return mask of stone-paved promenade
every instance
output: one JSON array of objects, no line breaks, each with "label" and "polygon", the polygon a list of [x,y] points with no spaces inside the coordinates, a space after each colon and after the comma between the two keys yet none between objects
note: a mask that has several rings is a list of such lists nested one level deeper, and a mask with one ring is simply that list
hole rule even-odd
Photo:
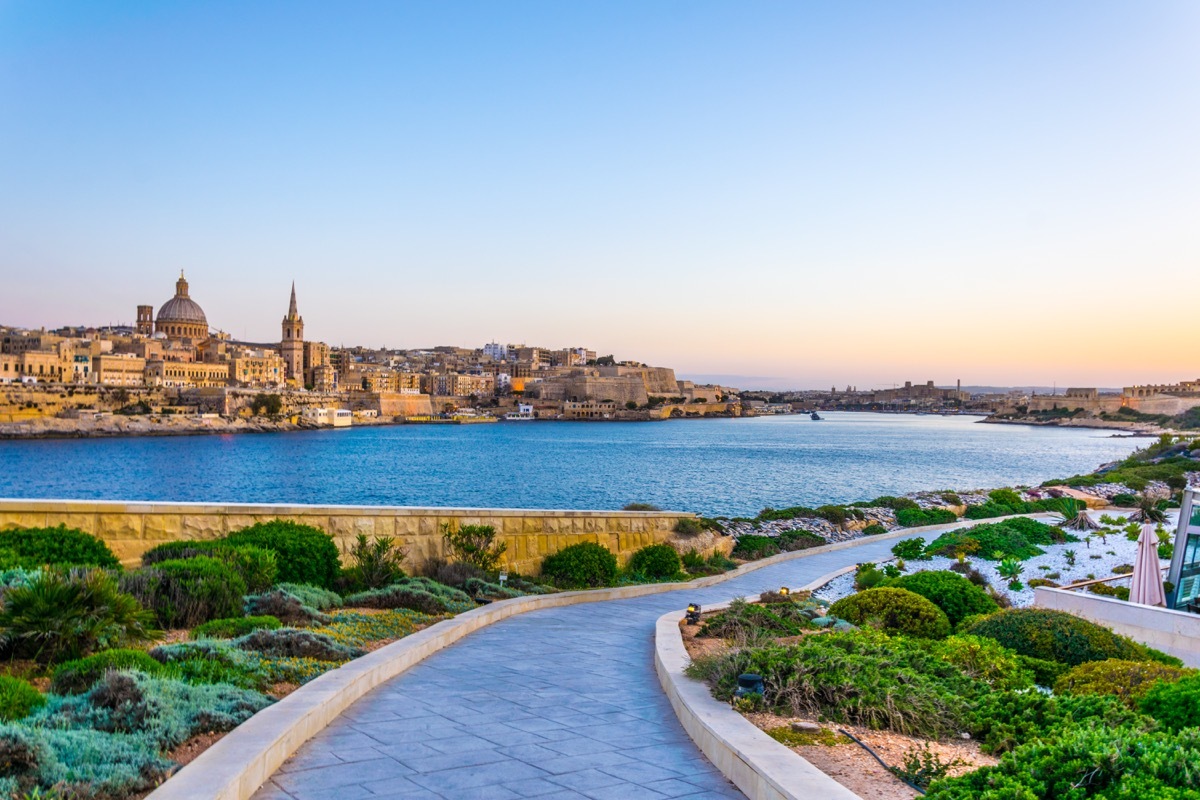
[{"label": "stone-paved promenade", "polygon": [[887,557],[896,540],[866,540],[857,546],[773,565],[709,588],[537,611],[511,618],[466,637],[361,699],[290,759],[255,796],[255,800],[351,800],[373,798],[451,800],[527,798],[550,800],[651,800],[658,797],[703,800],[744,797],[699,752],[682,729],[660,688],[653,664],[654,623],[663,613],[685,607],[688,602],[712,603],[785,585],[800,586],[841,567]]}]

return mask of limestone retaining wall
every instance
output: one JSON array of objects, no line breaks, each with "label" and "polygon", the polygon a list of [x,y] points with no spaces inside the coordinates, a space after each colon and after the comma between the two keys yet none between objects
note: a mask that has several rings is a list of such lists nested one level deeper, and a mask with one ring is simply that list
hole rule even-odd
[{"label": "limestone retaining wall", "polygon": [[145,551],[164,541],[213,539],[257,522],[281,518],[321,528],[333,535],[343,550],[360,534],[395,537],[408,551],[407,566],[415,566],[432,556],[444,556],[442,525],[491,524],[507,544],[505,567],[526,574],[538,574],[543,557],[578,542],[597,542],[611,549],[623,565],[636,550],[650,544],[675,540],[682,551],[694,547],[706,555],[720,548],[726,555],[733,541],[727,537],[679,537],[671,532],[678,519],[695,515],[676,512],[578,511],[246,504],[166,503],[0,499],[0,529],[65,525],[96,535],[108,544],[125,565],[134,565]]}]

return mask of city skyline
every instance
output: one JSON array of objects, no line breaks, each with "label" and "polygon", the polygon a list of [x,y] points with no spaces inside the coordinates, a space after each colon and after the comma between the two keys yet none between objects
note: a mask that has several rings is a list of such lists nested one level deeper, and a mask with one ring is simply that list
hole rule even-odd
[{"label": "city skyline", "polygon": [[322,5],[165,7],[14,3],[0,8],[0,122],[0,261],[6,268],[0,323],[30,327],[129,322],[146,286],[165,289],[182,267],[215,326],[247,341],[274,341],[284,286],[295,280],[313,340],[401,348],[500,341],[580,344],[691,374],[778,380],[775,387],[888,386],[899,377],[965,383],[1115,386],[1195,378],[1189,308],[1172,308],[1173,292],[1200,263],[1193,221],[1200,216],[1200,48],[1200,9],[1191,3],[1019,3],[991,9],[929,3],[903,9],[883,4],[829,7],[770,4],[352,6],[333,14]]}]

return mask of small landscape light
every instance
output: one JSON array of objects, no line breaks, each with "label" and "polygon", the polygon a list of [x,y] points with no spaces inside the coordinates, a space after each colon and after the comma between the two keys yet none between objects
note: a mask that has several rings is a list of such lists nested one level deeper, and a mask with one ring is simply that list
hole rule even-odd
[{"label": "small landscape light", "polygon": [[780,588],[778,593],[782,596],[788,596],[790,593],[790,589],[785,586]]},{"label": "small landscape light", "polygon": [[701,613],[701,606],[698,604],[692,603],[688,605],[686,613],[686,622],[692,625],[699,624]]},{"label": "small landscape light", "polygon": [[751,673],[746,673],[738,676],[738,686],[735,692],[735,697],[743,697],[747,695],[754,694],[763,695],[765,691],[763,680],[760,675]]}]

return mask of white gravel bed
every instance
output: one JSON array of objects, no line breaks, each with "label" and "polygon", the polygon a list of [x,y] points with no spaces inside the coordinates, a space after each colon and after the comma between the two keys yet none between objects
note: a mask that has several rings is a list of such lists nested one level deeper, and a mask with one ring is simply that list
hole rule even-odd
[{"label": "white gravel bed", "polygon": [[[1129,541],[1123,531],[1107,535],[1104,542],[1094,531],[1090,542],[1085,539],[1084,532],[1068,531],[1082,541],[1055,545],[1038,545],[1045,553],[1021,562],[1025,572],[1019,577],[1025,588],[1020,591],[1010,590],[1006,579],[1000,577],[997,571],[1000,562],[974,558],[969,559],[970,564],[982,574],[996,591],[1009,599],[1015,608],[1032,605],[1034,593],[1026,584],[1032,578],[1047,578],[1062,586],[1081,581],[1112,576],[1114,567],[1134,563],[1137,547],[1136,541]],[[830,603],[854,593],[854,572],[833,579],[813,592],[816,598]],[[936,557],[929,560],[907,560],[905,574],[921,571],[949,570],[956,558]],[[1174,535],[1178,512],[1170,512],[1164,527]],[[1064,553],[1073,549],[1076,554],[1074,566],[1068,565]],[[876,562],[880,566],[896,563],[896,559]],[[1108,515],[1124,519],[1126,515],[1108,511]],[[1090,516],[1098,521],[1100,513],[1094,511]],[[931,542],[937,536],[926,536],[926,543]],[[1117,586],[1128,586],[1127,582],[1117,582]],[[1164,560],[1159,563],[1164,567],[1170,563]],[[1047,577],[1058,572],[1058,577]]]}]

